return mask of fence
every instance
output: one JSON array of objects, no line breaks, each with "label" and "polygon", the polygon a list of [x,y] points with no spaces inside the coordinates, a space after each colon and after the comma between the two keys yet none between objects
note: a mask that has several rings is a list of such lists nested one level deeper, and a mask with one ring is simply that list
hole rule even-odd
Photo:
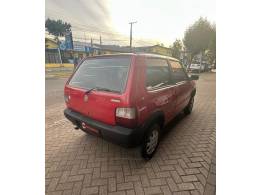
[{"label": "fence", "polygon": [[60,63],[60,59],[59,54],[57,49],[46,49],[45,52],[45,63]]}]

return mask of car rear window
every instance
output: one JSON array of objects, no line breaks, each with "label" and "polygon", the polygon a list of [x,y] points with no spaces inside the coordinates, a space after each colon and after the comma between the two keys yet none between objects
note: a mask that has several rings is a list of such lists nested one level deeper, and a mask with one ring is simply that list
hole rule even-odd
[{"label": "car rear window", "polygon": [[125,57],[104,58],[88,59],[83,62],[77,70],[73,76],[69,83],[70,86],[88,89],[96,88],[105,89],[115,92],[121,93],[124,91],[127,79],[127,77],[131,60],[131,56],[123,56]]}]

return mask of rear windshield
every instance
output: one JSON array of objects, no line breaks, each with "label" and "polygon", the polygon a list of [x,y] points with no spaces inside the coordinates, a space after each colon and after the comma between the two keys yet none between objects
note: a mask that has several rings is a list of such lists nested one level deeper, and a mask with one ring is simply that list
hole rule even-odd
[{"label": "rear windshield", "polygon": [[76,87],[87,89],[97,88],[102,89],[109,91],[121,93],[124,91],[127,79],[131,59],[130,55],[125,57],[104,58],[90,59],[86,60],[82,63],[73,76],[69,83],[69,85]]}]

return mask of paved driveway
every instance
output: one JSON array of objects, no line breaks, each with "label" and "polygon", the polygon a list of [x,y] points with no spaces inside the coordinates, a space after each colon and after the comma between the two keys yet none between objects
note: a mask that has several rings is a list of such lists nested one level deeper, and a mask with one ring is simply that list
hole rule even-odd
[{"label": "paved driveway", "polygon": [[[140,157],[139,148],[130,149],[126,149],[93,136],[86,134],[79,130],[74,130],[73,126],[63,117],[64,102],[50,104],[46,103],[46,164],[46,194],[145,194],[215,194],[215,172],[216,168],[215,159],[216,133],[216,124],[215,73],[203,73],[197,84],[197,94],[195,100],[194,109],[191,115],[185,117],[181,115],[166,127],[168,131],[163,138],[154,157],[150,161],[146,162]],[[48,102],[49,94],[45,101]]]}]

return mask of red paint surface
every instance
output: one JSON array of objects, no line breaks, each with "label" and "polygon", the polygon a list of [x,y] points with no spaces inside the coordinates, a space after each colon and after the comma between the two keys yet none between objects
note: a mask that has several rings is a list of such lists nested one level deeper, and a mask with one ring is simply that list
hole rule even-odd
[{"label": "red paint surface", "polygon": [[[84,102],[84,95],[87,90],[72,87],[67,84],[65,85],[64,94],[70,96],[70,100],[66,103],[67,107],[72,109],[90,118],[111,125],[116,125],[116,119],[115,115],[117,107],[127,107],[136,108],[137,114],[136,123],[139,125],[143,124],[149,117],[153,113],[157,111],[161,111],[164,113],[165,123],[169,122],[177,114],[188,104],[192,91],[195,87],[195,82],[189,80],[177,85],[173,85],[152,91],[147,91],[145,84],[146,77],[145,72],[146,69],[145,58],[150,57],[159,57],[155,55],[128,54],[133,57],[132,58],[127,80],[127,84],[125,90],[122,94],[98,91],[91,91],[88,95],[88,101]],[[110,100],[113,99],[120,100],[120,102],[114,102]],[[119,55],[114,55],[114,57],[121,56]]]}]

